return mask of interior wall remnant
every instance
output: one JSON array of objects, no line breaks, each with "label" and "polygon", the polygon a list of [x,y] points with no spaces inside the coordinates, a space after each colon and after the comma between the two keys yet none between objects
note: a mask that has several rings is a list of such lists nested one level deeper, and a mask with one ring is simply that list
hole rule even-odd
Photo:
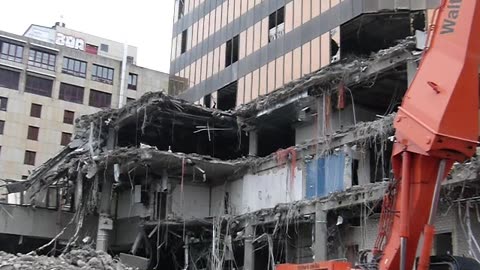
[{"label": "interior wall remnant", "polygon": [[294,180],[292,176],[290,165],[280,167],[276,167],[257,174],[246,174],[241,179],[230,182],[228,187],[222,185],[212,188],[212,214],[222,213],[222,208],[225,192],[229,192],[229,198],[231,213],[233,215],[239,215],[258,210],[275,207],[277,204],[297,201],[303,199],[303,184],[304,186],[302,165],[297,162],[298,166],[295,169]]},{"label": "interior wall remnant", "polygon": [[194,218],[203,218],[209,216],[210,204],[210,188],[205,185],[199,185],[183,184],[183,195],[182,192],[182,188],[181,184],[177,184],[173,185],[171,194],[172,200],[172,214],[176,217],[181,217],[189,219]]}]

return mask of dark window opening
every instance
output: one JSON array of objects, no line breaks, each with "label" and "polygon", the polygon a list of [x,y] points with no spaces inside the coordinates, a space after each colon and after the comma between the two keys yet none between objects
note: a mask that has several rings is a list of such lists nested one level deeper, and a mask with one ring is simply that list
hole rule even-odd
[{"label": "dark window opening", "polygon": [[82,87],[64,83],[60,83],[60,88],[59,99],[66,101],[72,102],[74,103],[83,104],[84,90],[84,88]]},{"label": "dark window opening", "polygon": [[3,135],[4,133],[5,121],[4,120],[0,120],[0,135]]},{"label": "dark window opening", "polygon": [[0,69],[0,87],[9,88],[9,89],[18,90],[19,86],[20,73],[18,72],[5,69]]},{"label": "dark window opening", "polygon": [[37,50],[33,49],[30,49],[28,63],[29,65],[41,68],[53,71],[55,70],[56,56],[55,54]]},{"label": "dark window opening", "polygon": [[25,92],[48,97],[51,97],[52,94],[53,80],[38,77],[29,75],[27,75],[26,83],[25,88]]},{"label": "dark window opening", "polygon": [[101,108],[109,108],[111,105],[111,94],[91,89],[90,92],[89,101],[89,105],[94,107]]},{"label": "dark window opening", "polygon": [[38,140],[39,128],[34,126],[28,126],[28,130],[27,137],[28,140],[32,140],[36,141]]},{"label": "dark window opening", "polygon": [[225,192],[224,199],[224,214],[229,214],[229,210],[230,200],[229,192]]},{"label": "dark window opening", "polygon": [[236,107],[237,91],[237,83],[236,81],[232,83],[217,91],[217,107],[219,110],[223,110],[225,111],[234,109]]},{"label": "dark window opening", "polygon": [[63,146],[65,146],[69,144],[71,140],[72,135],[71,133],[63,132],[62,131],[61,140],[60,144]]},{"label": "dark window opening", "polygon": [[178,3],[179,3],[178,10],[178,19],[180,19],[184,16],[185,6],[184,0],[179,0]]},{"label": "dark window opening", "polygon": [[391,179],[390,170],[391,172],[391,164],[389,159],[392,153],[393,142],[387,141],[385,142],[378,142],[371,145],[370,152],[370,175],[371,183],[380,182],[387,181],[385,180]]},{"label": "dark window opening", "polygon": [[211,108],[211,103],[212,99],[211,98],[211,94],[209,94],[205,96],[204,99],[204,106],[208,108]]},{"label": "dark window opening", "polygon": [[127,97],[127,104],[135,101],[135,100],[136,99],[132,98]]},{"label": "dark window opening", "polygon": [[94,64],[93,66],[92,73],[92,80],[108,84],[113,84],[114,73],[114,69],[112,68],[107,67]]},{"label": "dark window opening", "polygon": [[24,163],[24,164],[29,165],[35,165],[36,153],[37,152],[27,150],[26,152],[25,150]]},{"label": "dark window opening", "polygon": [[239,57],[239,34],[232,39],[228,41],[227,40],[226,46],[225,63],[225,67],[227,67],[238,61]]},{"label": "dark window opening", "polygon": [[447,233],[435,234],[434,244],[435,254],[436,256],[447,255],[453,255],[452,234],[451,232]]},{"label": "dark window opening", "polygon": [[73,124],[74,122],[74,113],[73,111],[65,110],[64,111],[63,123],[68,124]]},{"label": "dark window opening", "polygon": [[285,31],[284,23],[285,21],[285,8],[283,7],[269,15],[269,42],[271,42],[275,40],[284,35]]},{"label": "dark window opening", "polygon": [[43,105],[32,103],[31,105],[30,116],[38,118],[41,118],[42,106]]},{"label": "dark window opening", "polygon": [[358,173],[359,167],[359,162],[361,162],[357,159],[353,159],[352,162],[352,186],[356,186],[359,185],[359,177]]},{"label": "dark window opening", "polygon": [[167,214],[167,204],[166,206],[167,200],[167,193],[163,192],[155,192],[155,196],[154,200],[155,202],[154,207],[155,205],[154,214],[154,220],[159,220],[157,219],[163,220],[166,218]]},{"label": "dark window opening", "polygon": [[4,97],[0,97],[0,111],[7,111],[8,102],[8,98]]},{"label": "dark window opening", "polygon": [[104,52],[107,52],[108,54],[109,49],[109,45],[107,44],[100,44],[100,50]]},{"label": "dark window opening", "polygon": [[[425,20],[413,19],[418,16],[419,12],[406,12],[388,13],[364,14],[340,26],[341,39],[340,37],[340,54],[342,58],[365,56],[369,56],[373,52],[391,47],[397,44],[398,40],[402,40],[408,36],[415,34],[412,27],[412,21],[415,21],[415,28],[425,28]],[[332,56],[336,54],[332,51]]]},{"label": "dark window opening", "polygon": [[0,41],[0,59],[17,62],[22,62],[23,57],[23,53],[24,47],[20,45],[15,44],[3,41]]},{"label": "dark window opening", "polygon": [[257,155],[261,157],[265,157],[281,149],[286,149],[294,145],[295,145],[295,129],[288,125],[280,125],[276,126],[272,125],[268,128],[265,128],[258,131],[257,140],[258,138],[257,147]]},{"label": "dark window opening", "polygon": [[86,77],[86,73],[87,63],[84,61],[82,61],[70,58],[64,57],[63,65],[62,70],[63,73],[75,76],[84,78]]},{"label": "dark window opening", "polygon": [[129,73],[128,78],[128,89],[135,90],[137,90],[138,76],[138,75],[133,73]]},{"label": "dark window opening", "polygon": [[187,42],[188,34],[187,29],[182,32],[181,43],[181,52],[182,54],[186,52],[187,46]]}]

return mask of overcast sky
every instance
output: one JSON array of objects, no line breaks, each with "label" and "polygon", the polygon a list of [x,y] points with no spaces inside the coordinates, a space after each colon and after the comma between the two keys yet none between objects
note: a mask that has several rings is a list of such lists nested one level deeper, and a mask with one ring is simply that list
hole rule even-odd
[{"label": "overcast sky", "polygon": [[0,30],[22,35],[31,23],[46,26],[51,26],[63,16],[66,27],[79,31],[121,42],[125,42],[138,48],[138,65],[166,72],[169,72],[170,45],[173,16],[173,8],[174,0],[138,0],[134,1],[120,0],[84,0],[80,1],[64,0],[16,0],[10,1],[0,0],[2,13],[0,17]]}]

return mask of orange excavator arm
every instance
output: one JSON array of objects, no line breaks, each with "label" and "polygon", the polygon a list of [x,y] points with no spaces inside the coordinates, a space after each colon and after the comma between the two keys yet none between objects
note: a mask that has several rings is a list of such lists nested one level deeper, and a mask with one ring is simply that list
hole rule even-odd
[{"label": "orange excavator arm", "polygon": [[455,161],[463,161],[473,156],[476,150],[478,134],[478,92],[479,86],[478,77],[480,58],[480,0],[444,0],[437,12],[436,20],[430,42],[414,79],[405,96],[395,119],[396,140],[392,157],[392,161],[395,177],[398,182],[394,211],[393,224],[378,266],[382,270],[412,270],[415,261],[419,239],[423,231],[424,241],[418,266],[422,270],[428,269],[434,231],[433,224],[437,206],[441,183],[450,170]]}]

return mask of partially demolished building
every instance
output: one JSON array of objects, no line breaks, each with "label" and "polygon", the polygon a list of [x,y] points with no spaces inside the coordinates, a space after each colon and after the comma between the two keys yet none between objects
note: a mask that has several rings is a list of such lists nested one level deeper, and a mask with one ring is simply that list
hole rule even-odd
[{"label": "partially demolished building", "polygon": [[[144,267],[171,269],[273,269],[279,263],[303,263],[341,258],[357,264],[369,259],[369,250],[382,247],[390,228],[379,225],[382,206],[389,207],[385,194],[394,194],[395,182],[391,174],[390,157],[394,132],[392,122],[394,114],[414,74],[422,53],[415,37],[390,42],[396,45],[378,51],[349,56],[286,84],[274,91],[229,111],[215,109],[177,99],[161,93],[150,93],[122,108],[107,110],[77,119],[74,140],[59,154],[35,170],[25,182],[7,187],[10,192],[25,192],[35,205],[53,208],[54,232],[50,244],[71,245],[87,236],[94,237],[98,249],[108,250],[134,262],[133,255],[143,258]],[[475,235],[480,232],[479,191],[479,161],[475,158],[463,164],[457,164],[444,185],[436,224],[437,232],[433,253],[464,255],[479,258],[480,252]],[[17,210],[4,208],[5,223],[0,225],[0,232],[21,235],[14,225],[22,221],[7,214]],[[415,17],[405,17],[414,25]]]}]

